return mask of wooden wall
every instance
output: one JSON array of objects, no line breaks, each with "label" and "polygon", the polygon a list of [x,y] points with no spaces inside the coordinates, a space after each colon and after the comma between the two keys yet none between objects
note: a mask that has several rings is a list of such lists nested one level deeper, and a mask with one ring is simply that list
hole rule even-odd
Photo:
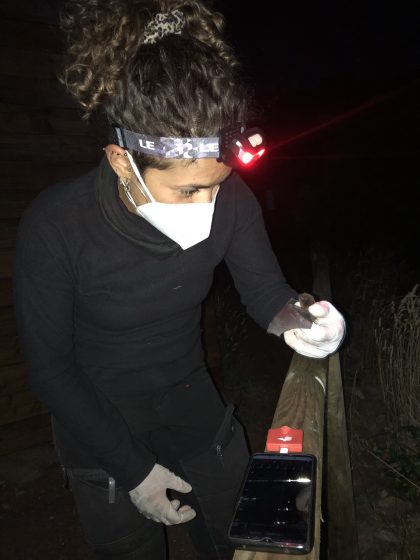
[{"label": "wooden wall", "polygon": [[42,189],[61,179],[80,174],[95,166],[102,156],[102,146],[106,144],[106,130],[101,123],[93,122],[88,125],[82,122],[77,107],[56,77],[63,59],[64,49],[58,27],[58,0],[22,0],[16,4],[3,2],[0,8],[1,29],[0,40],[0,163],[1,167],[0,244],[0,455],[51,439],[49,416],[45,408],[26,388],[25,366],[20,353],[12,303],[11,275],[18,222],[23,210]]}]

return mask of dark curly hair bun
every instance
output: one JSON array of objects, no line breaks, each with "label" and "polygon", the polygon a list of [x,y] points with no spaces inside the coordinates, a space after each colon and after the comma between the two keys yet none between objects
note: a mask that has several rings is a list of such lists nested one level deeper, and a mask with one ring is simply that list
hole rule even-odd
[{"label": "dark curly hair bun", "polygon": [[[205,1],[196,0],[67,0],[61,16],[61,27],[67,38],[68,60],[60,78],[82,107],[86,119],[94,111],[102,111],[108,119],[128,129],[163,136],[208,136],[216,134],[222,127],[246,119],[249,93],[239,78],[239,65],[233,51],[223,38],[224,18]],[[184,22],[181,32],[164,34],[152,43],[144,43],[145,29],[157,14],[166,14],[174,11],[182,12]]]}]

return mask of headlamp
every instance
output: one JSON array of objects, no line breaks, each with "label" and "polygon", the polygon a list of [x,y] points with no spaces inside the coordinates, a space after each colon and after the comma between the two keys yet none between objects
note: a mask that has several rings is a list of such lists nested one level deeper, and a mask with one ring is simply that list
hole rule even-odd
[{"label": "headlamp", "polygon": [[241,125],[240,128],[229,127],[221,131],[220,138],[220,154],[218,159],[230,167],[245,167],[253,165],[266,151],[266,145],[263,133],[259,128],[253,128],[247,129]]},{"label": "headlamp", "polygon": [[115,142],[120,146],[127,149],[132,149],[139,152],[164,158],[185,159],[215,158],[230,167],[241,168],[251,167],[266,151],[266,146],[263,132],[258,128],[247,129],[243,123],[238,124],[222,129],[218,137],[194,137],[190,138],[156,137],[131,131],[115,125],[113,127]]}]

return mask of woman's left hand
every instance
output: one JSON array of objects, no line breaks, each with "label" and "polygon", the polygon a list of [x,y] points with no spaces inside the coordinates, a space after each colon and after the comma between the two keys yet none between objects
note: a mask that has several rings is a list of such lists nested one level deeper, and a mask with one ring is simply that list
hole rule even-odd
[{"label": "woman's left hand", "polygon": [[311,305],[308,310],[315,320],[310,329],[292,329],[284,332],[284,339],[286,343],[298,353],[308,357],[319,358],[323,358],[335,352],[341,343],[344,337],[346,328],[344,318],[334,306],[329,301],[319,301]]}]

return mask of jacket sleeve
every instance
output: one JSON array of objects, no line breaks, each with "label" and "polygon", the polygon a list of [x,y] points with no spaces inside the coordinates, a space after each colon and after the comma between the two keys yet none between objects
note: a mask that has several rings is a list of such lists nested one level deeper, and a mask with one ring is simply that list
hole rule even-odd
[{"label": "jacket sleeve", "polygon": [[47,407],[61,425],[79,442],[84,453],[95,458],[95,463],[116,479],[117,483],[129,490],[144,480],[156,461],[150,451],[133,441],[128,427],[119,411],[94,384],[78,365],[75,356],[73,341],[73,312],[75,283],[67,248],[55,224],[49,222],[30,208],[21,219],[18,233],[13,276],[13,294],[19,341],[28,373],[28,387]]},{"label": "jacket sleeve", "polygon": [[292,298],[297,298],[297,292],[287,283],[276,256],[273,251],[265,226],[260,206],[254,195],[239,177],[236,186],[235,215],[234,220],[235,226],[228,250],[225,256],[225,261],[232,275],[235,285],[250,316],[262,327],[267,330],[269,324],[278,311]]}]

